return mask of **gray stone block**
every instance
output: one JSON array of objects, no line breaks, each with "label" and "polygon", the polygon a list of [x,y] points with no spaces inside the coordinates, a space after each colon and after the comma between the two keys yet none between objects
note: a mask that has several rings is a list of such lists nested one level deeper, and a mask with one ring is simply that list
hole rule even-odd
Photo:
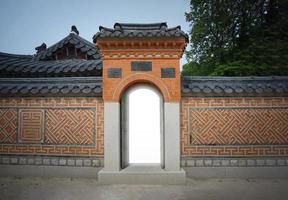
[{"label": "gray stone block", "polygon": [[236,165],[237,167],[239,163],[237,159],[232,159],[231,161],[230,159],[231,166],[235,167]]},{"label": "gray stone block", "polygon": [[197,167],[201,167],[205,165],[204,164],[203,160],[196,160],[196,165]]},{"label": "gray stone block", "polygon": [[255,166],[256,163],[255,160],[251,159],[248,159],[247,162],[247,166]]},{"label": "gray stone block", "polygon": [[92,160],[92,166],[95,167],[99,167],[100,165],[100,160]]},{"label": "gray stone block", "polygon": [[79,159],[77,159],[76,162],[76,166],[82,166],[83,164],[83,160]]},{"label": "gray stone block", "polygon": [[104,159],[100,159],[100,167],[103,167],[104,165]]},{"label": "gray stone block", "polygon": [[91,160],[89,159],[85,159],[83,162],[84,166],[89,167],[91,166]]},{"label": "gray stone block", "polygon": [[60,161],[56,158],[52,158],[51,161],[51,165],[53,165],[57,166],[58,165],[58,161]]},{"label": "gray stone block", "polygon": [[266,165],[269,166],[275,166],[276,164],[276,160],[274,159],[270,159],[266,160]]},{"label": "gray stone block", "polygon": [[285,159],[277,159],[277,165],[280,166],[285,166],[286,162],[285,164]]},{"label": "gray stone block", "polygon": [[43,165],[50,165],[50,159],[48,158],[44,158],[43,161]]},{"label": "gray stone block", "polygon": [[59,161],[59,165],[63,165],[61,166],[66,165],[67,162],[66,159],[61,158]]},{"label": "gray stone block", "polygon": [[240,167],[244,167],[247,166],[246,160],[242,159],[239,160],[239,165]]},{"label": "gray stone block", "polygon": [[29,165],[33,165],[34,163],[34,158],[28,158],[27,163]]},{"label": "gray stone block", "polygon": [[10,163],[13,164],[18,164],[18,158],[17,157],[13,157],[10,159]]},{"label": "gray stone block", "polygon": [[2,163],[5,164],[9,164],[10,162],[10,161],[9,157],[2,157]]},{"label": "gray stone block", "polygon": [[186,160],[186,164],[188,167],[192,167],[195,166],[195,160]]},{"label": "gray stone block", "polygon": [[261,159],[257,159],[256,162],[257,166],[264,166],[265,164],[265,160]]},{"label": "gray stone block", "polygon": [[41,157],[37,157],[36,159],[35,157],[35,164],[38,165],[42,165],[42,158]]},{"label": "gray stone block", "polygon": [[20,157],[19,159],[19,163],[20,165],[24,165],[27,164],[27,159],[24,157]]},{"label": "gray stone block", "polygon": [[223,159],[225,160],[221,160],[221,165],[224,166],[229,166],[230,164],[229,160]]},{"label": "gray stone block", "polygon": [[206,160],[204,160],[204,165],[207,166],[211,167],[212,165],[212,160],[208,159]]},{"label": "gray stone block", "polygon": [[69,158],[67,162],[68,166],[75,166],[75,160],[70,159]]},{"label": "gray stone block", "polygon": [[222,165],[221,164],[220,160],[216,159],[218,160],[213,160],[213,165],[214,167],[218,167]]},{"label": "gray stone block", "polygon": [[182,158],[180,165],[181,163],[181,167],[186,167],[186,160],[183,160]]}]

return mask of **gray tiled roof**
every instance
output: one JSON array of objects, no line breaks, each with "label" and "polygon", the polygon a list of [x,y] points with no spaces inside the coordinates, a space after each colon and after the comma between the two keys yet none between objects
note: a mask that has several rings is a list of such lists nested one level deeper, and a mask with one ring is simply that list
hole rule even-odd
[{"label": "gray tiled roof", "polygon": [[102,77],[65,77],[61,78],[57,77],[49,78],[33,78],[29,79],[25,78],[17,78],[13,80],[5,78],[0,79],[0,97],[11,97],[15,96],[26,97],[47,97],[51,96],[55,97],[60,96],[71,97],[75,97],[79,96],[84,97],[89,97],[102,96]]},{"label": "gray tiled roof", "polygon": [[183,76],[182,79],[181,89],[182,91],[182,96],[244,96],[288,96],[288,77],[276,77],[278,76],[272,77],[209,77],[187,76]]},{"label": "gray tiled roof", "polygon": [[97,60],[101,59],[99,52],[96,46],[92,43],[88,41],[74,33],[70,33],[69,35],[60,41],[48,48],[46,50],[35,55],[35,59],[38,60],[47,60],[51,59],[52,54],[62,47],[67,44],[70,44],[74,46],[75,48],[80,50],[81,52],[86,54],[90,56],[95,60]]},{"label": "gray tiled roof", "polygon": [[147,37],[145,38],[165,37],[163,38],[172,37],[170,38],[180,37],[185,38],[186,42],[188,42],[188,35],[182,31],[180,26],[169,28],[168,27],[166,22],[162,22],[164,23],[146,24],[137,24],[115,23],[114,25],[114,29],[108,28],[101,26],[99,28],[99,32],[96,33],[93,37],[93,42],[96,43],[97,39],[100,38],[142,38]]},{"label": "gray tiled roof", "polygon": [[50,60],[44,61],[35,59],[33,56],[25,55],[18,55],[2,53],[0,51],[0,77],[39,77],[62,76],[102,76],[102,60],[98,59],[98,60],[68,59],[62,60]]}]

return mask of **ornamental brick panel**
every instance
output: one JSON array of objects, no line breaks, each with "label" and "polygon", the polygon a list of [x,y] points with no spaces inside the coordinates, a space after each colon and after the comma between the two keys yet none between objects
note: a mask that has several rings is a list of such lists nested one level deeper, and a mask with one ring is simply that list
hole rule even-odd
[{"label": "ornamental brick panel", "polygon": [[87,109],[48,109],[46,112],[46,121],[45,134],[46,138],[45,139],[45,143],[50,144],[93,144],[95,135],[95,110]]},{"label": "ornamental brick panel", "polygon": [[19,135],[19,142],[26,143],[41,143],[43,139],[44,129],[44,110],[42,109],[21,109],[19,112],[19,118],[20,116],[19,125],[20,132]]},{"label": "ornamental brick panel", "polygon": [[275,97],[275,98],[254,97],[254,98],[188,98],[182,98],[181,105],[181,155],[184,156],[281,156],[288,156],[288,98]]},{"label": "ornamental brick panel", "polygon": [[[30,155],[85,156],[103,156],[104,152],[104,107],[102,98],[19,98],[15,99],[11,98],[0,99],[0,154],[21,154]],[[36,132],[31,132],[28,134],[21,136],[21,130],[28,130],[28,127],[40,127],[41,115],[42,110],[47,115],[43,114],[44,122],[41,127],[44,127],[44,138],[47,138],[41,143],[35,143],[31,146],[31,138],[36,139],[40,135]],[[1,127],[6,127],[8,123],[13,129],[8,132],[3,132]],[[17,133],[17,123],[19,120],[17,117],[17,111],[20,118],[19,133]],[[23,117],[20,113],[28,115]],[[30,140],[29,144],[24,142]],[[34,115],[38,112],[38,117]],[[17,135],[19,137],[17,142]]]},{"label": "ornamental brick panel", "polygon": [[16,143],[17,125],[17,110],[15,109],[0,109],[0,143]]},{"label": "ornamental brick panel", "polygon": [[284,109],[278,108],[272,108],[264,109],[266,108],[239,109],[227,108],[229,109],[221,108],[215,108],[209,109],[190,109],[190,126],[191,144],[197,145],[208,144],[214,145],[247,144],[288,144],[288,108]]}]

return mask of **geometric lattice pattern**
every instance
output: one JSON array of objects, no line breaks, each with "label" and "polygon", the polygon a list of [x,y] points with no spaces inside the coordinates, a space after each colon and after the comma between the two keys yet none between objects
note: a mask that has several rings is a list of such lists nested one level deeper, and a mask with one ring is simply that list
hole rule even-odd
[{"label": "geometric lattice pattern", "polygon": [[[5,125],[10,123],[10,126],[15,128],[7,128],[6,132],[0,131],[0,154],[15,154],[38,155],[78,156],[76,155],[91,156],[104,156],[104,106],[102,98],[83,98],[78,97],[76,98],[4,98],[0,99],[0,112],[2,117],[0,119],[1,131]],[[17,108],[20,111],[25,109],[42,110],[48,114],[48,120],[46,114],[44,126],[46,129],[45,137],[41,138],[45,142],[32,144],[30,143],[24,143],[18,144],[16,139],[17,131]],[[66,123],[72,126],[61,128],[60,123],[65,124],[65,118],[69,119]],[[75,128],[82,123],[80,122],[87,123],[86,127],[81,127]],[[54,130],[49,132],[50,128],[47,128],[47,125]],[[91,126],[91,118],[93,121],[93,126]],[[12,119],[7,123],[7,119]],[[75,118],[77,119],[77,123],[75,123]],[[75,135],[77,135],[77,139],[75,139]]]},{"label": "geometric lattice pattern", "polygon": [[45,139],[45,143],[52,144],[74,144],[81,145],[85,144],[85,145],[94,143],[95,127],[95,120],[94,116],[96,111],[89,109],[47,109],[46,114],[46,122]]},{"label": "geometric lattice pattern", "polygon": [[16,143],[17,123],[17,113],[16,109],[0,109],[0,143]]},{"label": "geometric lattice pattern", "polygon": [[19,112],[20,124],[19,122],[20,131],[19,138],[19,142],[26,143],[40,143],[43,141],[44,125],[44,110],[38,109],[21,109]]},{"label": "geometric lattice pattern", "polygon": [[223,155],[224,157],[231,156],[237,157],[250,156],[288,156],[288,97],[221,97],[216,98],[212,97],[182,97],[181,102],[181,156],[191,156],[195,157],[214,156],[218,157]]},{"label": "geometric lattice pattern", "polygon": [[222,108],[213,109],[206,108],[208,109],[190,109],[190,124],[191,144],[196,145],[231,145],[247,144],[251,145],[256,144],[256,145],[263,144],[288,144],[288,109],[274,108],[262,108],[244,109]]}]

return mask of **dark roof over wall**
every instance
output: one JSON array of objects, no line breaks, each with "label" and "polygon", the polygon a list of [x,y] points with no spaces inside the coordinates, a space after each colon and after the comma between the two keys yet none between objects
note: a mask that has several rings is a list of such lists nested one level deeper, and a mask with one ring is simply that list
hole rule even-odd
[{"label": "dark roof over wall", "polygon": [[182,96],[190,96],[194,97],[198,96],[202,97],[209,96],[221,97],[232,96],[284,96],[288,96],[288,77],[226,77],[207,77],[187,76],[182,77],[182,82],[181,86]]},{"label": "dark roof over wall", "polygon": [[54,78],[33,78],[29,79],[25,78],[18,78],[13,80],[4,78],[0,79],[0,97],[47,97],[51,96],[56,97],[79,97],[77,96],[86,97],[93,97],[102,96],[102,77],[68,77],[58,78],[52,77]]},{"label": "dark roof over wall", "polygon": [[93,37],[93,42],[96,43],[97,39],[100,38],[145,38],[157,38],[161,37],[162,38],[185,38],[185,39],[188,44],[188,35],[182,31],[180,26],[169,28],[168,27],[166,22],[162,22],[164,23],[144,24],[137,24],[119,23],[115,23],[113,29],[104,27],[102,26],[99,27],[99,32],[96,33]]},{"label": "dark roof over wall", "polygon": [[41,77],[74,76],[102,76],[102,60],[92,60],[76,59],[54,60],[43,61],[35,59],[33,56],[28,56],[0,53],[0,78],[3,77]]}]

